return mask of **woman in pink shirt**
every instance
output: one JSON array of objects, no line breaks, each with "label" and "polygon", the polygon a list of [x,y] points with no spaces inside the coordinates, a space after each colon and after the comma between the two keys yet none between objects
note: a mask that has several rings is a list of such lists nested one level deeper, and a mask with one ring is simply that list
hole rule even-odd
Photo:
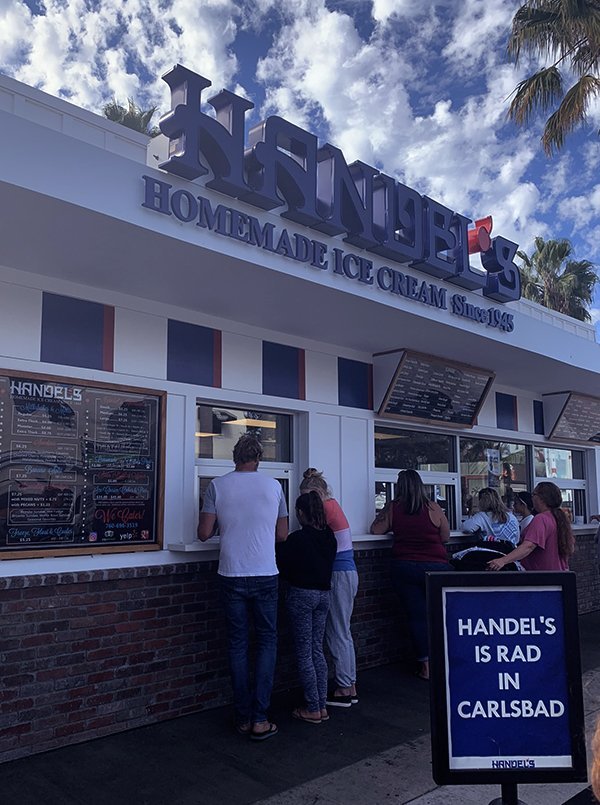
[{"label": "woman in pink shirt", "polygon": [[326,643],[334,663],[334,686],[327,698],[327,705],[348,708],[358,703],[356,684],[356,662],[355,649],[350,627],[354,603],[358,588],[358,574],[353,554],[352,537],[348,521],[340,505],[334,498],[322,473],[313,468],[308,468],[304,473],[300,488],[301,493],[316,491],[322,499],[327,523],[334,533],[337,545],[337,551],[333,567],[331,583],[330,605],[325,634]]},{"label": "woman in pink shirt", "polygon": [[525,569],[531,571],[559,571],[568,570],[568,561],[574,550],[574,538],[570,522],[562,508],[562,497],[560,489],[553,482],[542,482],[536,486],[532,495],[533,503],[536,513],[532,521],[523,532],[520,544],[506,556],[488,562],[488,570],[500,570],[509,562],[520,561]]}]

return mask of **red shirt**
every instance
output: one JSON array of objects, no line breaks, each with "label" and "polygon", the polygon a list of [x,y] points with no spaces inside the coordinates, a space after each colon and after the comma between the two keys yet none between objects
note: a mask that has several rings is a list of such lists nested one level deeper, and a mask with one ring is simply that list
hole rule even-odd
[{"label": "red shirt", "polygon": [[410,561],[435,562],[448,562],[447,553],[442,541],[439,528],[433,524],[430,518],[428,509],[424,507],[418,512],[412,515],[406,514],[400,503],[392,503],[392,528],[394,540],[392,551],[393,558]]}]

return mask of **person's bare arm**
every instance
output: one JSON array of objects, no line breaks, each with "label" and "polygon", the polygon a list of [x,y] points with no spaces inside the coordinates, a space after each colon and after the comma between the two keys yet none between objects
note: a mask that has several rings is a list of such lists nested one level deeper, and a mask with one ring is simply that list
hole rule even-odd
[{"label": "person's bare arm", "polygon": [[515,549],[508,554],[502,557],[494,559],[487,563],[488,570],[501,570],[506,565],[515,561],[519,561],[529,555],[538,545],[525,539]]},{"label": "person's bare arm", "polygon": [[377,515],[370,527],[370,533],[376,535],[382,535],[388,533],[391,529],[390,513],[391,511],[391,504],[387,504]]},{"label": "person's bare arm", "polygon": [[215,534],[217,523],[217,518],[215,514],[211,513],[200,513],[197,534],[198,539],[203,542],[211,538]]},{"label": "person's bare arm", "polygon": [[286,540],[288,535],[289,530],[288,525],[288,517],[279,517],[276,522],[275,537],[275,542],[282,542]]},{"label": "person's bare arm", "polygon": [[431,502],[428,513],[432,524],[439,529],[440,537],[443,542],[448,542],[450,535],[450,528],[449,523],[440,505],[435,502]]}]

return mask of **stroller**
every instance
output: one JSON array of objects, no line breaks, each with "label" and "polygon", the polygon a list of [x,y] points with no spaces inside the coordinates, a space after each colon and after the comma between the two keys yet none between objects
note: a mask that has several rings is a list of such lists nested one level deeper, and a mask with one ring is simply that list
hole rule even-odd
[{"label": "stroller", "polygon": [[[480,536],[476,544],[454,554],[450,559],[450,563],[457,571],[487,571],[487,563],[492,560],[508,554],[515,548],[514,544],[505,540],[496,540],[491,537],[485,537],[481,531]],[[502,568],[502,571],[523,571],[520,562],[511,562]]]}]

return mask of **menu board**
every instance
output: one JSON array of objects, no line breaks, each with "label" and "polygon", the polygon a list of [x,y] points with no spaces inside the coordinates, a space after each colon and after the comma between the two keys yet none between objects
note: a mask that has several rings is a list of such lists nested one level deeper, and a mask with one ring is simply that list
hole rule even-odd
[{"label": "menu board", "polygon": [[449,361],[445,359],[410,351],[404,351],[378,413],[381,417],[439,423],[468,427],[473,425],[494,378],[494,372]]},{"label": "menu board", "polygon": [[591,397],[570,392],[548,438],[572,441],[580,441],[600,443],[600,398]]},{"label": "menu board", "polygon": [[137,389],[107,387],[103,384],[83,383],[46,376],[5,373],[0,375],[0,553],[34,551],[41,555],[53,552],[88,552],[120,547],[159,547],[161,538],[161,490],[162,420],[164,412],[164,394]]}]

